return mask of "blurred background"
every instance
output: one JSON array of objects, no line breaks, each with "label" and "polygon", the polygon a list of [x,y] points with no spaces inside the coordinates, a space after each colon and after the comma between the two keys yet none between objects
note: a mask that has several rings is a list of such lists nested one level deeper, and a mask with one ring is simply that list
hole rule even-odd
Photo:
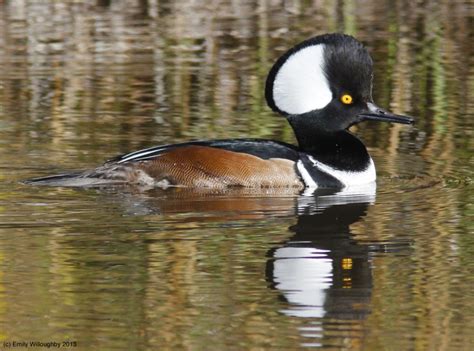
[{"label": "blurred background", "polygon": [[[0,10],[0,342],[18,340],[77,340],[79,349],[207,349],[211,341],[216,349],[297,349],[305,347],[356,350],[467,350],[473,348],[474,308],[474,242],[473,137],[474,125],[473,4],[469,1],[276,0],[242,1],[77,0],[60,2],[51,0],[2,0]],[[377,197],[309,199],[295,194],[219,194],[83,190],[28,187],[17,183],[24,178],[95,166],[118,154],[158,144],[196,139],[258,137],[294,142],[292,132],[284,119],[271,112],[264,99],[264,82],[271,65],[283,52],[300,41],[325,32],[343,32],[354,35],[366,45],[375,61],[374,99],[381,107],[416,117],[415,127],[365,123],[352,128],[373,154],[378,173]],[[320,262],[320,267],[289,282],[277,256],[303,241],[309,244],[304,268]],[[289,291],[308,291],[317,300],[287,295]],[[322,274],[323,281],[314,281],[312,274]]]}]

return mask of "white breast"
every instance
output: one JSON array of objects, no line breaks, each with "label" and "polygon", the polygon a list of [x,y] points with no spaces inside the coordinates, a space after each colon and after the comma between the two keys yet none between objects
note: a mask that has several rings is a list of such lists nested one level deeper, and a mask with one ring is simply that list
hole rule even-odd
[{"label": "white breast", "polygon": [[[334,168],[314,159],[312,156],[308,156],[313,166],[337,179],[346,187],[355,187],[372,183],[374,183],[376,179],[376,172],[373,160],[371,158],[368,166],[365,170],[357,172],[339,170]],[[312,188],[317,188],[318,185],[305,167],[302,161],[298,161],[297,166],[298,170],[300,173],[306,186]]]}]

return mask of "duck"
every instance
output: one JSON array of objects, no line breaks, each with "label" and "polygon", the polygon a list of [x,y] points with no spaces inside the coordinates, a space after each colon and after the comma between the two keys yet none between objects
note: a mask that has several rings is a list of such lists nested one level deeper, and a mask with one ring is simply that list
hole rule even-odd
[{"label": "duck", "polygon": [[374,163],[365,146],[349,129],[353,125],[366,121],[412,124],[414,119],[408,116],[394,114],[377,106],[372,99],[373,79],[373,61],[368,51],[361,42],[349,35],[340,33],[330,33],[316,36],[297,44],[279,57],[269,71],[265,86],[265,97],[268,105],[273,111],[286,118],[293,130],[298,145],[273,140],[248,138],[235,139],[201,140],[156,146],[124,154],[110,159],[100,166],[92,169],[40,177],[27,180],[26,184],[75,187],[118,185],[133,185],[167,189],[173,187],[221,189],[234,187],[249,188],[340,189],[373,183],[377,180]]}]

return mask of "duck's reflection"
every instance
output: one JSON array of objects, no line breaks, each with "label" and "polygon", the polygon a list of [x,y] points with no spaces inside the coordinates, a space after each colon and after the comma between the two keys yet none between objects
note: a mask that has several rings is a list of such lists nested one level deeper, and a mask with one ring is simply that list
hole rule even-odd
[{"label": "duck's reflection", "polygon": [[364,318],[368,311],[368,302],[370,298],[372,281],[368,246],[358,244],[351,236],[350,225],[361,219],[366,213],[368,207],[375,199],[375,188],[361,192],[316,194],[311,197],[301,197],[299,203],[297,224],[290,228],[295,235],[268,252],[266,275],[271,287],[280,291],[282,296],[288,303],[288,307],[280,312],[290,316],[335,318],[344,320]]},{"label": "duck's reflection", "polygon": [[364,189],[346,190],[341,192],[321,191],[300,195],[291,189],[284,193],[270,190],[262,191],[241,190],[227,191],[200,191],[181,189],[174,191],[153,190],[138,194],[134,193],[123,194],[120,203],[130,215],[170,214],[187,213],[187,217],[181,220],[202,222],[220,220],[247,219],[255,220],[268,219],[277,216],[292,217],[296,215],[297,221],[290,229],[293,235],[277,246],[268,251],[268,259],[266,269],[266,277],[270,287],[279,291],[288,305],[280,312],[290,316],[334,318],[340,320],[362,319],[367,315],[372,283],[370,260],[370,253],[374,250],[373,246],[363,245],[357,242],[351,235],[350,226],[365,216],[367,209],[375,200],[376,189],[374,185]]}]

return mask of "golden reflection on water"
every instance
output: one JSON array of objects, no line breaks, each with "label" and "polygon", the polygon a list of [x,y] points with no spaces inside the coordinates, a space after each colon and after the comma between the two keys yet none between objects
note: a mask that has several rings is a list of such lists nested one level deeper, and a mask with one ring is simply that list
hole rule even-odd
[{"label": "golden reflection on water", "polygon": [[[43,1],[13,1],[0,3],[0,265],[0,343],[5,340],[78,340],[81,349],[202,349],[212,345],[217,349],[326,347],[336,349],[365,350],[395,349],[450,350],[468,349],[472,347],[474,266],[472,163],[473,72],[469,4],[462,1],[394,2],[340,1],[176,2],[103,0],[67,2]],[[263,87],[267,72],[276,57],[295,43],[316,34],[341,30],[357,36],[368,46],[376,63],[374,100],[389,109],[417,116],[414,128],[372,124],[360,125],[353,129],[371,149],[380,179],[376,198],[332,197],[303,197],[293,194],[215,194],[120,190],[79,190],[23,187],[15,181],[61,170],[91,167],[114,155],[155,144],[202,138],[262,137],[293,141],[291,129],[265,106]],[[294,275],[284,273],[292,261],[299,268]]]}]

